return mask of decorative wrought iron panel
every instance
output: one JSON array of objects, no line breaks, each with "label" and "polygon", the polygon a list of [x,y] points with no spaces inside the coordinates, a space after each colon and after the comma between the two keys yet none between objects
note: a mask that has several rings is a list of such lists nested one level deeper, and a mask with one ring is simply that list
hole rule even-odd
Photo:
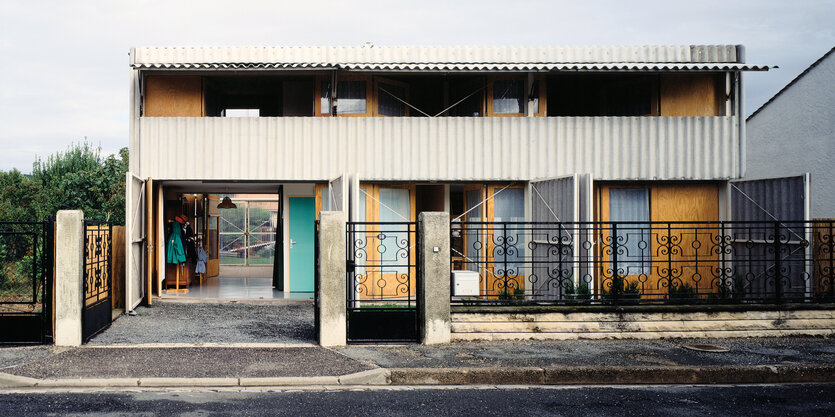
[{"label": "decorative wrought iron panel", "polygon": [[347,227],[347,294],[348,342],[415,342],[419,340],[417,279],[418,271],[417,224],[413,222],[348,222]]},{"label": "decorative wrought iron panel", "polygon": [[112,224],[108,222],[85,221],[84,234],[85,243],[84,248],[84,278],[83,282],[84,298],[82,309],[82,339],[86,342],[110,325],[112,318],[112,279],[111,275],[112,241]]},{"label": "decorative wrought iron panel", "polygon": [[804,222],[635,222],[499,223],[475,222],[452,223],[451,235],[466,237],[466,257],[453,263],[451,267],[479,272],[480,296],[452,297],[452,302],[459,305],[476,304],[665,304],[825,302],[835,302],[835,243],[833,239],[834,223],[830,221]]},{"label": "decorative wrought iron panel", "polygon": [[52,323],[52,296],[54,223],[51,219],[41,222],[0,222],[0,330],[0,343],[51,343],[53,334]]}]

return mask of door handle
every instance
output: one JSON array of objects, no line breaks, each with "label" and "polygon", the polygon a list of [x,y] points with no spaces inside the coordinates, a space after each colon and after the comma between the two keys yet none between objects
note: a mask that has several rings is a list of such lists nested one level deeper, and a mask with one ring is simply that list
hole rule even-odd
[{"label": "door handle", "polygon": [[293,240],[291,238],[289,244],[290,242],[289,248],[292,249],[294,244],[298,243]]}]

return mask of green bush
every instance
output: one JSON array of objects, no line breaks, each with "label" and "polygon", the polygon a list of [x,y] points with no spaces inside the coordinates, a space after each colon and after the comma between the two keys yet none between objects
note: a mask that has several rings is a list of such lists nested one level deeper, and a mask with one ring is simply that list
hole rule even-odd
[{"label": "green bush", "polygon": [[636,300],[641,298],[640,287],[640,283],[637,281],[628,281],[625,277],[618,275],[612,277],[610,290],[602,289],[602,299],[621,299]]},{"label": "green bush", "polygon": [[591,299],[591,292],[588,283],[582,280],[575,286],[573,281],[566,281],[564,289],[565,298],[569,300],[587,300]]}]

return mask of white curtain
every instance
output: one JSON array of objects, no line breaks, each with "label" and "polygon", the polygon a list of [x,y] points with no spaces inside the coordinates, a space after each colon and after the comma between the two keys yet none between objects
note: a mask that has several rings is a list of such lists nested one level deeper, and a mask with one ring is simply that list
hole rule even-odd
[{"label": "white curtain", "polygon": [[523,95],[524,88],[521,80],[500,80],[493,83],[493,113],[501,114],[512,113],[523,113]]},{"label": "white curtain", "polygon": [[[410,246],[415,245],[414,236],[409,236],[409,225],[380,225],[380,241],[376,243],[380,245],[380,258],[384,267],[383,273],[408,273],[407,268],[389,268],[386,266],[399,265],[408,265],[410,258]],[[380,222],[408,222],[410,218],[410,194],[408,189],[381,188],[379,192],[380,203]]]},{"label": "white curtain", "polygon": [[[493,240],[495,244],[493,252],[495,274],[513,275],[522,275],[522,261],[524,257],[524,227],[519,225],[504,225],[496,224]],[[524,222],[524,190],[517,188],[507,188],[494,196],[494,222]]]},{"label": "white curtain", "polygon": [[337,111],[341,114],[362,114],[366,113],[366,85],[365,81],[339,81],[337,91]]},{"label": "white curtain", "polygon": [[618,254],[618,269],[623,271],[628,275],[650,274],[650,261],[651,247],[649,226],[646,222],[650,222],[649,209],[649,190],[642,188],[626,188],[622,189],[612,188],[609,192],[609,217],[611,222],[627,222],[617,225],[617,235],[618,239],[616,243],[619,248],[623,248]]}]

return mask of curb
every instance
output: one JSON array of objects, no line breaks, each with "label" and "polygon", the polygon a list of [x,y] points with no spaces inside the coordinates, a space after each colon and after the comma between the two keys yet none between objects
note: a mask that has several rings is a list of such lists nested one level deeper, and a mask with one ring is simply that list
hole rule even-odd
[{"label": "curb", "polygon": [[538,368],[534,367],[520,368],[391,368],[391,385],[473,385],[477,384],[508,385],[607,385],[630,384],[746,384],[769,383],[810,383],[835,382],[835,365],[758,365],[754,366],[717,366],[699,367],[695,366],[633,367],[554,367]]},{"label": "curb", "polygon": [[0,373],[0,388],[101,388],[150,387],[158,388],[165,387],[239,387],[280,386],[307,386],[311,385],[332,386],[344,385],[349,386],[380,385],[389,385],[391,381],[391,373],[386,369],[378,368],[340,376],[284,377],[207,378],[168,378],[158,377],[136,378],[61,378],[39,379],[8,374]]},{"label": "curb", "polygon": [[699,367],[695,366],[651,367],[544,367],[462,368],[378,368],[341,376],[214,378],[134,378],[38,379],[0,373],[0,388],[52,388],[197,387],[258,387],[281,386],[364,386],[405,385],[617,385],[716,384],[807,383],[835,383],[835,365],[757,365],[753,366],[717,366]]}]

